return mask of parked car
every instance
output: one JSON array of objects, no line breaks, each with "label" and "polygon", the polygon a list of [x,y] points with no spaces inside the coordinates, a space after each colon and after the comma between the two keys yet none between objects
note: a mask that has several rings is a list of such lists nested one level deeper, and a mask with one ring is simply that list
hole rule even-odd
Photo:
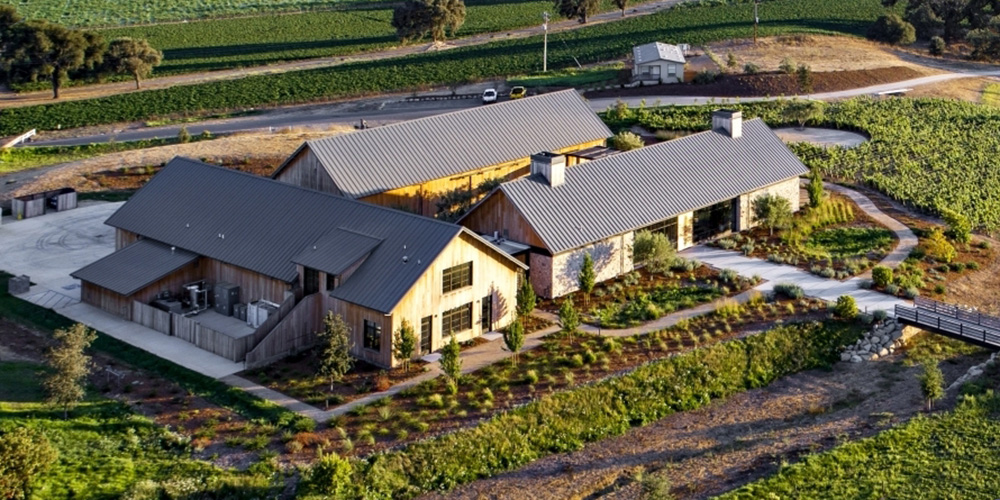
[{"label": "parked car", "polygon": [[483,104],[493,103],[497,101],[497,93],[496,89],[490,88],[484,91],[482,95],[482,100]]},{"label": "parked car", "polygon": [[521,86],[514,86],[511,90],[509,95],[510,99],[519,99],[525,97],[527,93],[525,87]]}]

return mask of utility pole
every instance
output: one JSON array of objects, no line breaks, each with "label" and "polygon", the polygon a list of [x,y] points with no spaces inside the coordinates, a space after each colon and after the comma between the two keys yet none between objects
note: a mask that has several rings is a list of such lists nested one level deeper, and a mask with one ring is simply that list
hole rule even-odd
[{"label": "utility pole", "polygon": [[543,73],[547,71],[547,36],[548,24],[550,17],[548,11],[542,13],[543,21]]},{"label": "utility pole", "polygon": [[754,0],[754,28],[753,35],[754,45],[756,45],[758,37],[758,26],[759,22],[758,11],[759,0]]}]

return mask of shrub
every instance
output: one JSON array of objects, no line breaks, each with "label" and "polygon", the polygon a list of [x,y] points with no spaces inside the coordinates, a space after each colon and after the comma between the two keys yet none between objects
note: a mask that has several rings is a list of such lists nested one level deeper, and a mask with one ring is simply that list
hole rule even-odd
[{"label": "shrub", "polygon": [[295,420],[291,428],[296,432],[314,432],[316,428],[316,421],[310,418],[299,418]]},{"label": "shrub", "polygon": [[834,311],[837,316],[847,319],[853,319],[857,317],[858,313],[858,308],[854,297],[847,295],[843,295],[838,297]]},{"label": "shrub", "polygon": [[939,36],[933,36],[930,40],[929,54],[936,56],[941,56],[946,48],[946,44],[943,38]]},{"label": "shrub", "polygon": [[951,262],[953,263],[949,264],[949,269],[954,272],[961,272],[965,270],[966,266],[966,264],[961,262]]},{"label": "shrub", "polygon": [[872,40],[895,45],[908,45],[913,43],[916,39],[916,32],[914,26],[904,20],[894,13],[887,13],[879,18],[872,24],[867,33],[867,38]]},{"label": "shrub", "polygon": [[946,287],[942,284],[937,284],[936,286],[935,284],[934,292],[939,295],[942,295],[946,293]]},{"label": "shrub", "polygon": [[796,64],[790,57],[784,57],[779,66],[779,71],[788,75],[794,74],[796,70]]},{"label": "shrub", "polygon": [[800,286],[790,283],[779,283],[774,285],[773,289],[776,294],[790,299],[797,300],[804,298],[805,296],[804,290]]},{"label": "shrub", "polygon": [[968,243],[971,239],[972,226],[970,220],[963,214],[955,210],[943,208],[940,211],[943,218],[948,226],[947,236],[960,243]]},{"label": "shrub", "polygon": [[919,289],[914,286],[909,286],[904,291],[904,297],[908,299],[912,300],[920,295]]},{"label": "shrub", "polygon": [[990,249],[991,245],[989,241],[987,240],[982,240],[978,242],[977,246],[982,249],[986,250]]},{"label": "shrub", "polygon": [[878,323],[882,323],[888,319],[888,312],[884,310],[880,309],[875,309],[871,314],[874,321]]},{"label": "shrub", "polygon": [[823,277],[826,278],[834,278],[837,274],[835,269],[828,267],[822,269],[819,274]]},{"label": "shrub", "polygon": [[891,295],[897,295],[899,292],[899,286],[895,284],[890,284],[885,287],[885,292]]},{"label": "shrub", "polygon": [[328,454],[320,457],[308,470],[304,479],[307,490],[321,492],[331,498],[345,498],[351,495],[354,490],[352,478],[353,468],[350,461],[335,454]]},{"label": "shrub", "polygon": [[633,132],[627,131],[620,131],[608,140],[608,146],[621,151],[628,151],[638,149],[644,146],[645,144],[642,138]]},{"label": "shrub", "polygon": [[957,252],[953,245],[948,241],[943,232],[939,229],[934,229],[931,232],[925,244],[927,254],[939,262],[950,263],[956,257]]},{"label": "shrub", "polygon": [[525,372],[524,378],[525,382],[529,385],[535,385],[539,380],[539,376],[537,371],[533,369],[530,369]]},{"label": "shrub", "polygon": [[178,133],[178,142],[183,143],[187,143],[191,141],[191,135],[188,130],[186,126],[182,126]]},{"label": "shrub", "polygon": [[704,70],[697,73],[692,79],[692,83],[700,85],[713,83],[721,77],[720,73],[716,71],[708,70]]},{"label": "shrub", "polygon": [[888,267],[879,265],[874,267],[872,270],[872,279],[875,285],[881,287],[885,287],[893,281],[893,270]]},{"label": "shrub", "polygon": [[743,308],[741,304],[732,299],[725,299],[715,308],[714,314],[719,317],[726,319],[738,317],[743,313]]},{"label": "shrub", "polygon": [[967,269],[975,271],[979,269],[980,267],[979,263],[975,261],[971,261],[966,264]]},{"label": "shrub", "polygon": [[752,62],[747,62],[744,66],[744,73],[748,75],[755,75],[761,72],[760,66]]}]

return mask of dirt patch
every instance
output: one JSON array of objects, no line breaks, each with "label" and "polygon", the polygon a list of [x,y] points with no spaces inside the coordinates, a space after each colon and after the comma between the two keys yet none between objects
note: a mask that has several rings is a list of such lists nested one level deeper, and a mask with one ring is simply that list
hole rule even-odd
[{"label": "dirt patch", "polygon": [[718,55],[722,61],[727,61],[729,52],[734,55],[738,63],[733,71],[742,72],[744,65],[752,62],[765,71],[776,71],[785,57],[790,59],[796,64],[807,64],[816,72],[879,69],[889,67],[905,67],[916,71],[920,77],[938,72],[902,58],[882,45],[854,37],[792,35],[758,39],[756,46],[751,39],[732,40],[711,44],[707,48]]},{"label": "dirt patch", "polygon": [[907,97],[918,98],[938,98],[974,102],[978,103],[982,101],[983,92],[987,83],[995,83],[996,79],[982,78],[962,78],[943,82],[916,87],[907,93]]},{"label": "dirt patch", "polygon": [[[774,72],[753,75],[733,74],[722,75],[716,82],[705,84],[687,83],[595,91],[586,93],[586,98],[607,98],[650,95],[675,96],[753,97],[796,95],[802,93],[795,75]],[[813,88],[811,93],[821,93],[841,91],[907,80],[924,76],[922,72],[907,66],[895,66],[885,68],[823,72],[813,72]]]},{"label": "dirt patch", "polygon": [[[469,484],[447,494],[429,494],[423,498],[490,499],[642,498],[641,487],[632,477],[642,468],[649,473],[666,475],[673,485],[672,493],[681,499],[700,499],[719,494],[775,472],[782,462],[793,462],[806,454],[828,449],[845,440],[861,439],[912,417],[922,410],[917,367],[905,367],[900,353],[874,362],[857,364],[840,363],[830,371],[812,371],[786,377],[762,389],[752,390],[698,410],[678,413],[645,427],[634,429],[622,436],[587,445],[580,451],[547,457],[518,470]],[[982,356],[956,358],[941,365],[949,384],[970,366],[981,361]],[[954,404],[954,393],[937,407],[944,410]]]},{"label": "dirt patch", "polygon": [[116,153],[74,162],[45,170],[43,174],[22,183],[13,190],[0,194],[0,200],[30,193],[64,187],[72,187],[81,192],[103,191],[110,188],[99,184],[100,177],[91,177],[98,172],[121,172],[125,169],[141,168],[141,170],[155,169],[178,155],[209,162],[233,165],[250,164],[270,165],[271,170],[278,165],[301,145],[304,141],[344,133],[352,129],[340,126],[324,129],[305,129],[274,133],[244,134],[229,136],[209,141],[174,145]]}]

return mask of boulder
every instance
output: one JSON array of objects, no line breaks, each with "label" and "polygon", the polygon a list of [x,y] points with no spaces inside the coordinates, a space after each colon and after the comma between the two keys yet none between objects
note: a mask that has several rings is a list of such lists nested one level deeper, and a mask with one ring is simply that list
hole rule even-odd
[{"label": "boulder", "polygon": [[850,361],[853,355],[850,351],[846,351],[845,352],[841,354],[841,361]]},{"label": "boulder", "polygon": [[865,360],[872,361],[878,359],[879,355],[876,353],[868,353],[864,358]]},{"label": "boulder", "polygon": [[889,353],[888,349],[884,348],[882,348],[878,353],[878,354],[880,357],[884,357],[888,355]]},{"label": "boulder", "polygon": [[850,357],[850,362],[854,363],[858,363],[862,362],[862,358],[860,356],[856,355],[852,355],[851,359]]}]

